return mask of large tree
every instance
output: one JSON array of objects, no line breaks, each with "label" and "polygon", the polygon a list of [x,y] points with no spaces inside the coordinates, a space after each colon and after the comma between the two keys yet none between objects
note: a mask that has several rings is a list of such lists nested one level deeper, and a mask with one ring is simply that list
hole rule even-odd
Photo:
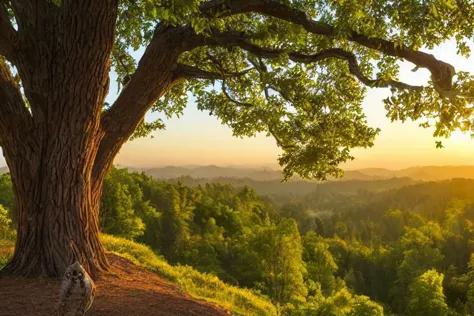
[{"label": "large tree", "polygon": [[[371,146],[378,130],[368,126],[361,108],[365,87],[388,87],[393,95],[384,102],[391,119],[426,118],[435,126],[435,135],[445,135],[454,129],[472,130],[472,108],[468,104],[474,89],[472,75],[456,71],[452,66],[421,50],[430,48],[454,37],[461,55],[469,52],[466,43],[473,35],[474,6],[471,0],[396,1],[382,0],[98,0],[0,0],[0,144],[11,174],[19,217],[16,251],[5,272],[16,275],[39,275],[58,276],[75,257],[95,274],[108,268],[108,262],[98,238],[98,210],[104,177],[123,144],[132,137],[145,135],[152,130],[164,127],[161,121],[147,122],[143,118],[149,109],[170,115],[182,112],[188,93],[195,94],[199,108],[215,115],[232,128],[236,136],[250,136],[262,131],[272,135],[283,150],[279,159],[286,177],[296,174],[316,178],[340,174],[339,164],[351,158],[349,148]],[[411,85],[398,80],[398,61],[408,61],[431,72],[431,81],[425,85]],[[117,73],[119,94],[113,104],[106,103],[111,68]],[[144,53],[138,62],[129,52],[144,48]]]}]

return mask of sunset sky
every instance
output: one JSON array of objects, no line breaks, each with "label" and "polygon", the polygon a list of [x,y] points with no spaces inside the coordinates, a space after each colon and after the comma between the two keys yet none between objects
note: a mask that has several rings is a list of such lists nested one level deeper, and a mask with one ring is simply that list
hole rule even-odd
[{"label": "sunset sky", "polygon": [[[182,117],[165,120],[168,129],[153,133],[154,138],[139,139],[125,144],[114,163],[126,166],[149,167],[156,166],[198,164],[204,165],[213,164],[225,166],[230,165],[249,165],[277,167],[277,159],[279,152],[274,140],[261,135],[255,138],[240,139],[233,137],[230,129],[222,124],[214,117],[197,110],[194,102],[191,98],[189,104]],[[468,135],[456,133],[448,140],[443,140],[444,149],[436,149],[432,134],[433,130],[420,128],[416,122],[392,123],[386,118],[382,99],[389,93],[388,89],[373,89],[368,92],[364,105],[369,124],[382,130],[375,142],[375,147],[368,149],[353,149],[355,160],[342,166],[346,169],[373,167],[383,167],[393,169],[398,169],[418,165],[459,165],[474,164],[474,140]],[[450,63],[458,70],[474,72],[474,56],[467,59],[457,56],[454,42],[449,42],[435,49],[433,53],[437,58]],[[413,64],[402,64],[401,79],[412,84],[424,84],[429,77],[428,71],[419,69],[416,73],[411,72]],[[111,88],[111,94],[107,100],[114,101],[116,89]],[[5,164],[2,156],[0,166]]]},{"label": "sunset sky", "polygon": [[[126,144],[114,162],[121,165],[146,167],[155,166],[196,164],[237,165],[261,165],[277,167],[277,157],[280,152],[273,139],[261,135],[255,138],[240,139],[233,137],[230,129],[222,124],[214,117],[199,111],[191,100],[182,118],[166,121],[167,130],[154,133],[154,139],[140,139]],[[444,149],[435,149],[435,141],[432,135],[433,130],[420,128],[416,122],[392,123],[386,118],[382,99],[389,94],[389,89],[373,89],[368,92],[364,105],[369,124],[382,130],[375,142],[375,146],[369,149],[353,149],[355,160],[342,166],[346,169],[373,167],[381,167],[397,169],[418,165],[459,165],[474,164],[474,138],[457,132],[448,140],[443,140]],[[467,59],[456,55],[455,42],[449,42],[435,49],[433,53],[437,58],[450,63],[458,70],[474,72],[474,56]],[[429,77],[428,71],[419,69],[416,73],[411,72],[413,65],[407,63],[402,65],[401,79],[412,84],[425,83]],[[474,53],[474,45],[471,47]]]}]

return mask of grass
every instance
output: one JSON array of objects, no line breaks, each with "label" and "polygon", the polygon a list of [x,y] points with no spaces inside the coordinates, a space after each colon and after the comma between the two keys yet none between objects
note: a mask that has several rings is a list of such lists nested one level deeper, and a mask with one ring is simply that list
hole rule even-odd
[{"label": "grass", "polygon": [[[199,272],[188,266],[172,266],[163,259],[159,257],[147,246],[137,243],[125,239],[103,234],[101,237],[102,243],[107,250],[130,260],[136,264],[156,273],[160,276],[167,279],[176,284],[194,297],[203,299],[228,309],[234,314],[241,315],[258,316],[277,315],[276,307],[265,297],[258,294],[250,290],[240,288],[226,284],[213,275]],[[9,240],[0,240],[0,269],[6,264],[13,254],[14,246],[14,242]]]},{"label": "grass", "polygon": [[233,314],[263,316],[277,314],[276,308],[267,298],[247,289],[240,288],[226,284],[213,275],[199,272],[188,266],[172,266],[163,259],[154,254],[152,250],[147,246],[124,239],[108,235],[102,235],[101,238],[103,244],[106,249],[130,260],[136,264],[144,267],[152,271],[178,285],[194,297],[203,299],[231,310]]}]

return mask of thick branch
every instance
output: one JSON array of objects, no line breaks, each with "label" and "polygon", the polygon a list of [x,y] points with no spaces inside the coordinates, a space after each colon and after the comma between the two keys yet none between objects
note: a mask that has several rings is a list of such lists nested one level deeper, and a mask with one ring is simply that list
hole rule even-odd
[{"label": "thick branch", "polygon": [[12,60],[16,50],[17,50],[18,40],[18,36],[11,23],[8,14],[5,3],[0,3],[0,55],[5,56],[8,60]]},{"label": "thick branch", "polygon": [[94,166],[93,179],[100,179],[104,177],[114,158],[122,146],[133,133],[155,101],[165,93],[177,79],[176,74],[177,61],[183,47],[183,43],[191,34],[189,29],[159,26],[155,32],[154,36],[141,59],[135,72],[112,106],[102,115],[101,124],[105,135],[101,142]]},{"label": "thick branch", "polygon": [[309,63],[318,61],[323,60],[329,58],[336,58],[348,61],[348,64],[350,73],[356,77],[364,84],[371,87],[392,87],[400,89],[407,89],[414,90],[424,88],[421,86],[414,86],[401,82],[393,80],[373,79],[367,78],[361,71],[356,57],[353,53],[337,48],[332,49],[324,50],[322,52],[312,55],[306,55],[294,53],[290,54],[290,58],[295,61],[298,61],[302,63]]},{"label": "thick branch", "polygon": [[[209,17],[214,16],[226,16],[243,13],[254,12],[273,17],[302,26],[305,30],[313,34],[327,36],[337,36],[337,31],[334,26],[319,21],[315,21],[308,17],[306,13],[293,8],[276,0],[215,0],[207,3],[200,7],[202,14]],[[452,90],[452,79],[455,74],[454,66],[436,59],[433,55],[411,49],[407,47],[385,39],[369,37],[351,30],[348,34],[348,40],[391,56],[402,58],[422,68],[428,69],[431,73],[435,86],[439,90]]]}]

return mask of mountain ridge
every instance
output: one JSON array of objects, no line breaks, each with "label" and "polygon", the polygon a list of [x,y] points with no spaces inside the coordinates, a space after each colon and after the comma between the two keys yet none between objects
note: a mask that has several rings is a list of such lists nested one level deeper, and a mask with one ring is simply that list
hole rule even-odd
[{"label": "mountain ridge", "polygon": [[[267,167],[255,168],[234,167],[234,166],[225,167],[213,165],[188,167],[180,166],[172,166],[149,168],[140,168],[128,167],[130,171],[144,172],[153,177],[165,180],[188,176],[194,178],[205,178],[210,180],[220,178],[247,178],[258,181],[282,180],[282,176],[281,171]],[[329,180],[345,181],[350,180],[379,180],[395,178],[409,178],[420,181],[436,181],[454,178],[465,178],[474,179],[474,165],[452,166],[448,165],[446,166],[417,166],[396,170],[384,168],[363,168],[359,169],[345,170],[343,178],[339,179],[329,178]],[[294,180],[301,180],[295,176]]]},{"label": "mountain ridge", "polygon": [[[265,181],[282,180],[282,176],[281,171],[265,166],[260,167],[201,165],[190,165],[179,166],[170,165],[162,167],[152,167],[148,168],[132,167],[117,165],[118,168],[126,168],[131,171],[140,172],[144,172],[153,177],[164,180],[174,179],[188,176],[197,179],[210,179],[208,180],[223,178],[251,179],[257,181]],[[419,181],[437,181],[455,178],[463,178],[474,179],[474,165],[447,165],[443,166],[417,166],[396,170],[385,168],[367,168],[344,170],[344,176],[340,179],[328,178],[333,181],[362,180],[370,181],[397,178],[409,178]],[[0,174],[8,172],[8,166],[0,167]],[[292,180],[301,180],[298,176]]]}]

